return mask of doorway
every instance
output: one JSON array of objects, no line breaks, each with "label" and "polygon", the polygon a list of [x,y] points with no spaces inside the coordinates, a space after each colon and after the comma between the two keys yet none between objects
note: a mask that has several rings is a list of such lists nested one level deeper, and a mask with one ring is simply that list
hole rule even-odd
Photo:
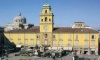
[{"label": "doorway", "polygon": [[89,51],[84,51],[84,54],[87,54],[88,52]]}]

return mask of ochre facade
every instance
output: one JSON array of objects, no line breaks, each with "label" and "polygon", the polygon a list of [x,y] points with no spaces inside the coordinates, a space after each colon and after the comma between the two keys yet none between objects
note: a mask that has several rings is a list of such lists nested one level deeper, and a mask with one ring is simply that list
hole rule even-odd
[{"label": "ochre facade", "polygon": [[35,26],[29,29],[14,30],[10,31],[4,33],[5,37],[5,44],[7,44],[7,40],[11,42],[15,43],[16,46],[24,45],[25,46],[35,46],[36,44],[40,46],[44,45],[48,45],[55,49],[62,48],[66,50],[73,50],[78,51],[76,52],[80,54],[84,53],[88,53],[87,52],[90,54],[91,52],[91,54],[93,53],[98,54],[98,31],[96,31],[92,29],[81,27],[83,28],[79,27],[81,28],[64,27],[54,27],[54,16],[52,12],[51,11],[51,6],[48,4],[44,4],[42,10],[41,14],[40,15],[40,26]]}]

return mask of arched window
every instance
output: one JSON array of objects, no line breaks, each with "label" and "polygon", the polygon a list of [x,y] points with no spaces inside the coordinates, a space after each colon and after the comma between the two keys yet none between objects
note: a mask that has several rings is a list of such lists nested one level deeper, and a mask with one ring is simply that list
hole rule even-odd
[{"label": "arched window", "polygon": [[43,22],[43,19],[41,19],[41,22]]},{"label": "arched window", "polygon": [[49,22],[51,22],[51,19],[49,19]]},{"label": "arched window", "polygon": [[47,10],[45,10],[45,13],[47,13]]},{"label": "arched window", "polygon": [[20,23],[20,20],[19,21]]},{"label": "arched window", "polygon": [[92,35],[91,38],[94,39],[95,39],[95,35]]},{"label": "arched window", "polygon": [[45,17],[45,22],[47,22],[47,17]]},{"label": "arched window", "polygon": [[16,21],[17,23],[17,20]]}]

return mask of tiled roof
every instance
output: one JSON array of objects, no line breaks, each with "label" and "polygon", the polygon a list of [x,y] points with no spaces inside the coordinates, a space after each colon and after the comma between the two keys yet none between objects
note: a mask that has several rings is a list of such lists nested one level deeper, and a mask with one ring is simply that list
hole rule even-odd
[{"label": "tiled roof", "polygon": [[39,26],[35,26],[29,29],[25,29],[13,30],[5,32],[6,33],[39,33],[40,31],[40,30]]},{"label": "tiled roof", "polygon": [[[53,29],[53,33],[98,33],[98,31],[92,29],[86,28],[77,28],[65,27],[56,27]],[[26,29],[14,30],[6,32],[4,33],[40,33],[40,29],[39,26],[35,26],[29,29]]]}]

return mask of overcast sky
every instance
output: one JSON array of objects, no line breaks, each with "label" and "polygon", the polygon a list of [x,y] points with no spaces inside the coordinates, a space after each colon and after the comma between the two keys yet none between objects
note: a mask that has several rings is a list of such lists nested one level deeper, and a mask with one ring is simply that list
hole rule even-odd
[{"label": "overcast sky", "polygon": [[[55,26],[64,26],[68,27],[73,25],[75,21],[76,22],[85,22],[85,24],[92,27],[96,29],[99,28],[100,28],[100,0],[47,0],[48,4],[50,4],[52,9],[52,11],[54,14],[54,22]],[[27,22],[28,23],[34,24],[33,23],[35,24],[33,25],[39,25],[39,17],[41,10],[42,12],[42,7],[46,2],[46,0],[0,0],[0,26],[4,26],[9,23],[12,23],[14,18],[17,16],[18,16],[18,15],[20,11],[25,18],[26,16]]]}]

